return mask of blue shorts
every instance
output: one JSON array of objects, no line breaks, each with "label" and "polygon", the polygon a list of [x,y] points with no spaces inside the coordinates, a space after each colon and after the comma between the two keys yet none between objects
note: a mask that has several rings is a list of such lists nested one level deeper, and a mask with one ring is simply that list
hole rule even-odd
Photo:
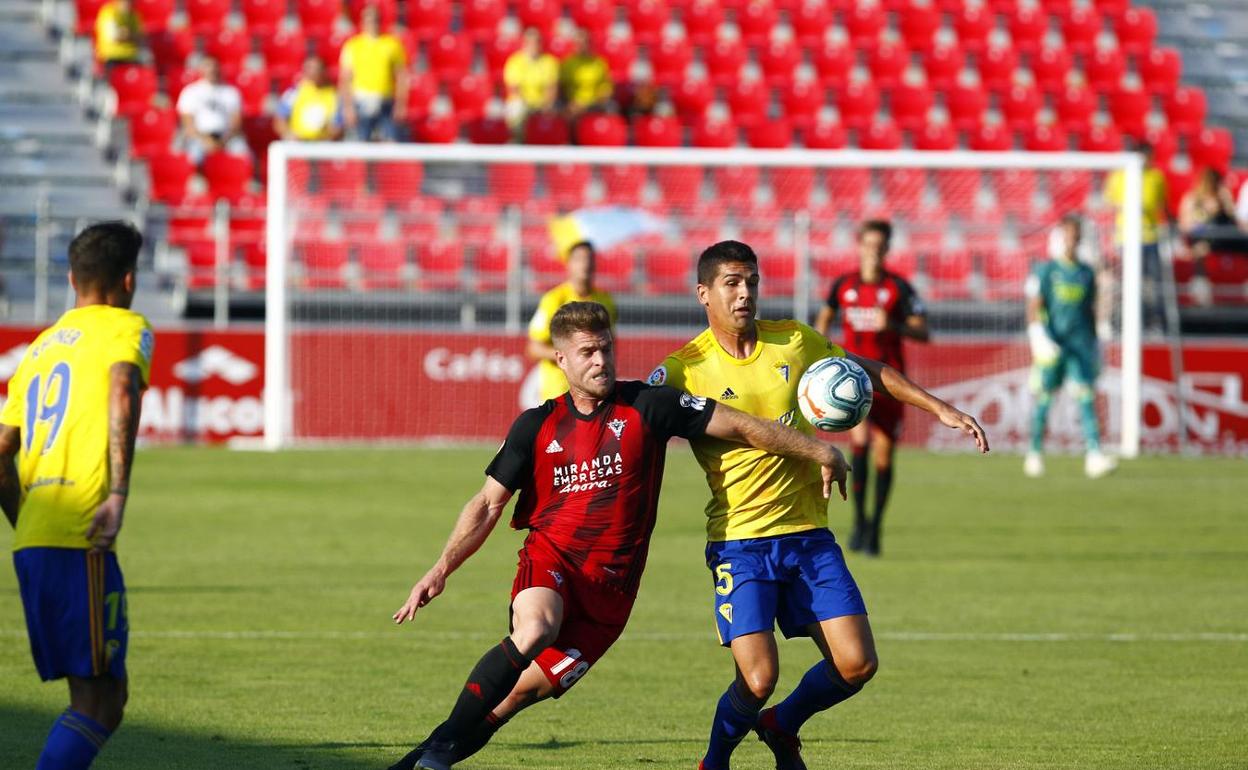
[{"label": "blue shorts", "polygon": [[773,631],[776,621],[786,638],[809,636],[808,625],[836,617],[866,614],[866,608],[860,592],[845,563],[841,549],[828,529],[772,537],[707,543],[706,560],[714,581],[715,618],[721,643],[726,646],[736,637],[764,631]]},{"label": "blue shorts", "polygon": [[34,661],[39,674],[44,681],[70,676],[90,678],[108,674],[119,679],[126,678],[125,661],[128,642],[128,625],[124,582],[115,553],[81,549],[37,547],[15,551],[14,560]]}]

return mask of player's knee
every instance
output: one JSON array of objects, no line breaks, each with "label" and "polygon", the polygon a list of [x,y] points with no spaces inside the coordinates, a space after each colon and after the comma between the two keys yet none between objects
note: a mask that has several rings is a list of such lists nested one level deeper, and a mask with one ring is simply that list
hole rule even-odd
[{"label": "player's knee", "polygon": [[526,618],[516,623],[511,638],[517,649],[527,656],[534,656],[542,650],[552,645],[558,637],[559,627],[557,620],[553,617],[541,615]]},{"label": "player's knee", "polygon": [[878,658],[874,652],[865,652],[864,654],[836,661],[837,670],[845,681],[858,687],[865,685],[877,672],[879,664]]},{"label": "player's knee", "polygon": [[778,672],[765,668],[747,672],[742,672],[740,679],[742,686],[747,694],[756,700],[760,704],[767,701],[774,692],[778,679]]}]

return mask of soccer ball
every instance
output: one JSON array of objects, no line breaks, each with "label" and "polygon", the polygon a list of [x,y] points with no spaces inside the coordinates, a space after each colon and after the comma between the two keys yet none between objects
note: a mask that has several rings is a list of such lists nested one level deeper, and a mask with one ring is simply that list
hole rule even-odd
[{"label": "soccer ball", "polygon": [[816,362],[806,369],[799,381],[797,393],[799,409],[806,420],[816,428],[824,431],[839,432],[848,430],[861,422],[869,412],[874,397],[870,378],[863,368],[848,358],[828,357]]}]

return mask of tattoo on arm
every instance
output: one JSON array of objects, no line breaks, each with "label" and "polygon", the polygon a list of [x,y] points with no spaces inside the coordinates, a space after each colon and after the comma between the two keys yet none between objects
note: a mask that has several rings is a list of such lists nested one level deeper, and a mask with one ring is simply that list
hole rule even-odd
[{"label": "tattoo on arm", "polygon": [[142,379],[138,367],[127,363],[113,364],[110,370],[109,428],[109,442],[110,493],[128,495],[130,475],[141,412]]}]

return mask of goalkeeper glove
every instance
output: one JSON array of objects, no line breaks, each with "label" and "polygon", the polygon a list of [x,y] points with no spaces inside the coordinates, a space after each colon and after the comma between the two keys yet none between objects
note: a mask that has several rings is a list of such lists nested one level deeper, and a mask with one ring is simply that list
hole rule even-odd
[{"label": "goalkeeper glove", "polygon": [[1042,366],[1050,364],[1057,360],[1060,350],[1058,345],[1049,335],[1041,322],[1034,322],[1028,325],[1028,334],[1032,355],[1034,362]]}]

